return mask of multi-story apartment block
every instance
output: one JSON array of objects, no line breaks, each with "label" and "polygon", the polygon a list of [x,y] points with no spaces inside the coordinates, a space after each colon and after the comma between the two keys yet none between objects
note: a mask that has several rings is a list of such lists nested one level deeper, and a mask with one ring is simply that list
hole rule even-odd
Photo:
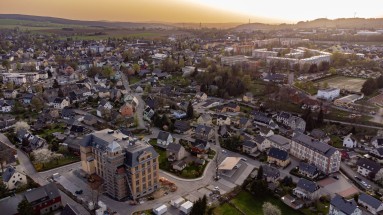
[{"label": "multi-story apartment block", "polygon": [[290,149],[290,154],[300,159],[301,160],[305,160],[309,163],[313,164],[320,170],[326,174],[328,174],[339,171],[341,159],[340,153],[337,149],[322,142],[315,140],[311,137],[301,133],[295,133],[293,136]]},{"label": "multi-story apartment block", "polygon": [[140,141],[133,137],[127,136],[118,130],[114,131],[106,128],[105,130],[97,131],[86,136],[83,140],[80,147],[81,155],[81,161],[83,170],[89,174],[96,174],[104,179],[104,189],[107,194],[118,200],[128,197],[135,199],[153,192],[158,188],[159,178],[158,172],[159,168],[158,155],[152,146],[146,142]]},{"label": "multi-story apartment block", "polygon": [[252,56],[256,58],[266,59],[268,57],[277,57],[278,53],[279,52],[273,51],[269,51],[266,49],[254,49],[252,53]]},{"label": "multi-story apartment block", "polygon": [[221,58],[221,62],[223,65],[227,65],[232,66],[232,65],[244,63],[248,61],[248,59],[243,55],[236,55],[234,56],[229,56],[223,57]]}]

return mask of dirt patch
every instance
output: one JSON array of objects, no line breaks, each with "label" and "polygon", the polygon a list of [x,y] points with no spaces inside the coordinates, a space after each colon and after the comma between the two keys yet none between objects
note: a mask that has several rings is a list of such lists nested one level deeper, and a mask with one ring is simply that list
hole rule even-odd
[{"label": "dirt patch", "polygon": [[337,181],[338,180],[336,180],[332,178],[327,178],[325,179],[324,179],[318,182],[318,184],[322,187],[324,187],[333,183]]},{"label": "dirt patch", "polygon": [[338,193],[340,195],[343,197],[350,197],[354,195],[355,194],[359,193],[358,189],[354,187],[350,187],[352,188],[349,188],[343,191]]}]

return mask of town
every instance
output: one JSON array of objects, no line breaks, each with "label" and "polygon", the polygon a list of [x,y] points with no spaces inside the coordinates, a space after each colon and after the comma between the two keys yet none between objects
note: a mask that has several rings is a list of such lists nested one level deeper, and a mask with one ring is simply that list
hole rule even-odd
[{"label": "town", "polygon": [[60,28],[54,33],[42,33],[22,27],[0,28],[0,120],[0,162],[1,166],[0,203],[1,214],[215,214],[351,214],[383,214],[383,43],[383,30],[368,31],[354,28],[308,27],[262,28],[248,24],[248,28],[242,27],[223,29],[195,27],[164,30],[161,36],[149,36],[158,29],[135,29],[144,33],[119,37],[94,35],[89,38],[75,29]]}]

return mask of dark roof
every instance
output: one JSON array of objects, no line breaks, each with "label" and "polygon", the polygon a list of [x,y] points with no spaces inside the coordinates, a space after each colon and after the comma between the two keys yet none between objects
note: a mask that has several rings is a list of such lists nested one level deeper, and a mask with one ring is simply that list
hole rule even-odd
[{"label": "dark roof", "polygon": [[286,112],[282,111],[279,115],[280,118],[289,119],[291,116],[291,114]]},{"label": "dark roof", "polygon": [[71,132],[75,132],[80,133],[84,132],[85,128],[84,126],[78,125],[72,125],[71,129],[70,130]]},{"label": "dark roof", "polygon": [[310,174],[310,175],[314,175],[318,173],[319,171],[317,167],[315,165],[306,163],[307,162],[300,162],[299,165],[299,170]]},{"label": "dark roof", "polygon": [[55,97],[54,103],[63,103],[61,102],[65,99],[64,98],[58,97],[56,99]]},{"label": "dark roof", "polygon": [[271,120],[271,119],[264,114],[260,112],[256,112],[258,113],[255,113],[254,117],[254,121],[260,122],[265,124],[269,124]]},{"label": "dark roof", "polygon": [[48,197],[49,200],[51,200],[60,196],[59,190],[58,189],[55,183],[50,183],[42,187],[36,188],[30,191],[28,191],[24,194],[26,199],[31,203],[46,197]]},{"label": "dark roof", "polygon": [[257,144],[260,144],[264,142],[265,138],[265,137],[258,135],[257,136],[256,135],[254,139]]},{"label": "dark roof", "polygon": [[306,191],[312,193],[319,189],[319,187],[315,182],[311,181],[308,180],[304,178],[300,178],[297,184],[297,187]]},{"label": "dark roof", "polygon": [[347,200],[339,195],[337,194],[335,194],[335,197],[331,200],[330,204],[334,206],[337,209],[347,215],[350,215],[354,213],[354,212],[358,207],[354,199],[348,200]]},{"label": "dark roof", "polygon": [[243,146],[246,146],[252,148],[256,147],[257,144],[256,143],[252,141],[247,140],[243,142]]},{"label": "dark roof", "polygon": [[303,145],[308,148],[326,156],[327,157],[329,157],[334,154],[337,150],[337,149],[329,145],[319,141],[315,140],[311,137],[301,133],[297,133],[293,136],[292,140],[298,143]]},{"label": "dark roof", "polygon": [[266,177],[278,178],[280,175],[280,173],[278,169],[270,166],[268,165],[262,165],[263,171],[263,175]]},{"label": "dark roof", "polygon": [[169,144],[166,149],[168,151],[175,152],[179,152],[182,147],[182,146],[181,144],[173,143],[169,143]]},{"label": "dark roof", "polygon": [[182,121],[179,120],[175,121],[174,126],[177,129],[183,132],[188,131],[190,128],[190,123],[186,121]]},{"label": "dark roof", "polygon": [[364,168],[369,170],[370,171],[374,173],[377,173],[381,168],[380,164],[366,158],[362,158],[357,161],[356,165]]},{"label": "dark roof", "polygon": [[170,134],[169,132],[161,131],[159,131],[157,138],[158,139],[163,140],[161,141],[166,141],[168,138]]},{"label": "dark roof", "polygon": [[198,125],[195,130],[195,133],[199,134],[206,133],[204,134],[209,134],[212,129],[211,127],[202,125]]},{"label": "dark roof", "polygon": [[16,171],[14,167],[10,166],[9,167],[5,169],[2,175],[3,180],[4,182],[8,182]]},{"label": "dark roof", "polygon": [[279,148],[270,148],[269,153],[268,151],[268,156],[272,157],[276,159],[284,161],[288,159],[289,157],[288,153],[286,151],[278,149]]},{"label": "dark roof", "polygon": [[205,140],[197,139],[193,142],[191,142],[191,144],[192,146],[201,150],[206,150],[204,149],[208,146],[208,142]]},{"label": "dark roof", "polygon": [[375,209],[378,209],[379,207],[382,203],[381,201],[371,196],[364,193],[361,193],[358,199],[358,203],[360,201],[362,201]]}]

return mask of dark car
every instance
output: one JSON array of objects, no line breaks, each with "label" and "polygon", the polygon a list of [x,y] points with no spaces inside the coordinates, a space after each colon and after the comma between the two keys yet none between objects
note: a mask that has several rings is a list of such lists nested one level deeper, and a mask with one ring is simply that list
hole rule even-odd
[{"label": "dark car", "polygon": [[354,176],[355,179],[359,181],[361,181],[361,178],[357,177],[359,176]]},{"label": "dark car", "polygon": [[335,178],[333,179],[339,180],[339,177],[335,175],[331,177]]},{"label": "dark car", "polygon": [[75,191],[75,194],[80,195],[83,193],[83,190],[79,190]]}]

